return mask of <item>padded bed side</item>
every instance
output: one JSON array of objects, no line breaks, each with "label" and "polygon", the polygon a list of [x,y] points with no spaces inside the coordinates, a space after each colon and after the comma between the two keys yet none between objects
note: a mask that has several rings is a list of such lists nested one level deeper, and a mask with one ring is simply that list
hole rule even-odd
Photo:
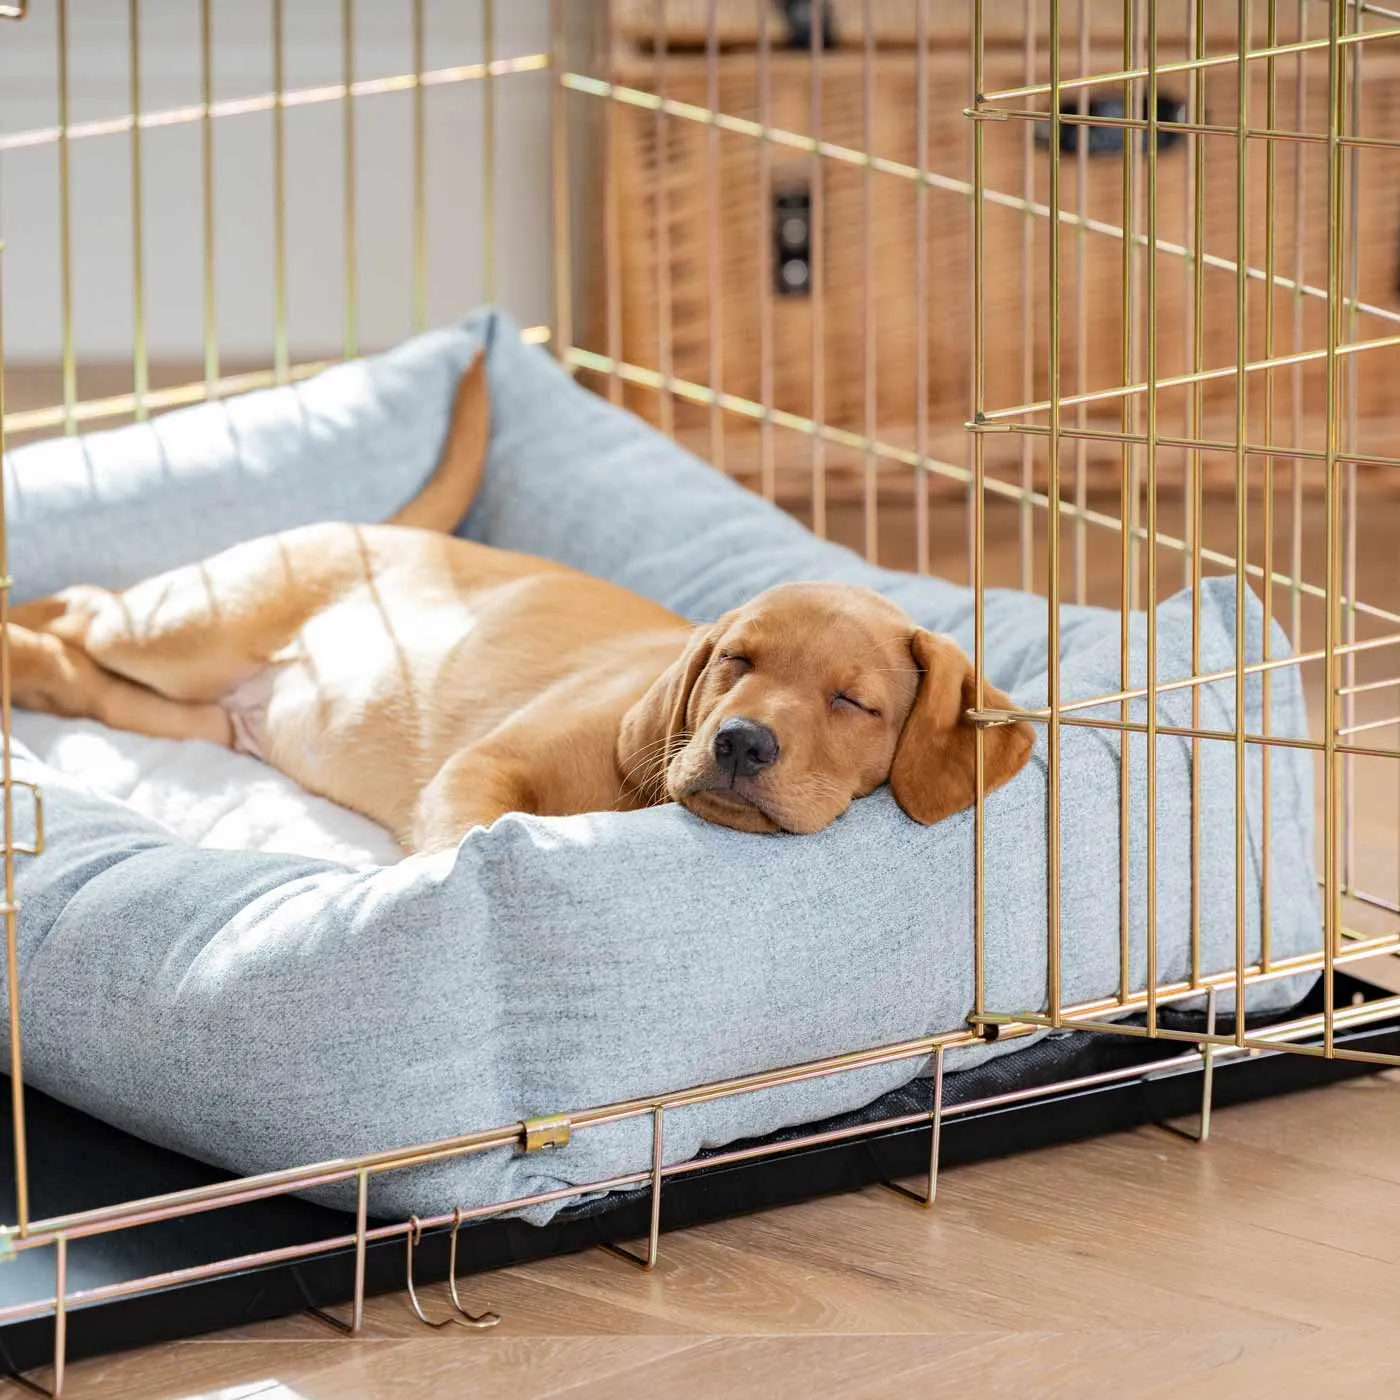
[{"label": "padded bed side", "polygon": [[[757,839],[702,823],[677,807],[553,820],[511,815],[448,852],[373,871],[285,856],[204,850],[36,765],[21,761],[19,775],[45,782],[50,849],[19,866],[26,1066],[37,1087],[143,1137],[244,1172],[391,1147],[961,1027],[972,1001],[972,813],[919,828],[881,790],[817,837]],[[256,425],[270,409],[218,405],[186,412],[177,430],[127,429],[100,450],[118,481],[60,476],[61,492],[46,494],[43,454],[75,451],[69,443],[17,452],[11,474],[27,495],[14,549],[25,597],[81,578],[115,518],[133,535],[105,576],[120,583],[249,534],[323,514],[363,520],[390,513],[430,471],[455,377],[481,336],[489,338],[494,432],[485,488],[465,527],[474,537],[567,560],[706,619],[780,578],[825,577],[874,584],[924,622],[970,645],[971,595],[946,583],[882,571],[829,544],[571,382],[543,352],[523,346],[501,317],[419,339],[339,380],[309,419],[285,404],[266,436],[219,436],[229,414]],[[1119,747],[1111,734],[1065,728],[1062,759],[1064,997],[1108,996],[1118,987]],[[986,917],[989,1003],[998,1010],[1038,1008],[1046,1001],[1045,769],[1043,744],[1022,776],[987,800]],[[528,1159],[506,1151],[377,1178],[372,1207],[380,1214],[428,1213],[620,1174],[648,1163],[651,1128],[641,1121],[581,1132],[565,1152]],[[699,1106],[667,1115],[667,1158],[857,1108],[924,1068],[912,1061]],[[1306,755],[1283,750],[1273,759],[1273,949],[1281,957],[1318,946]],[[1159,977],[1182,977],[1189,966],[1190,742],[1161,737],[1157,763]],[[1229,967],[1234,952],[1234,746],[1208,741],[1203,747],[1202,947],[1207,970]],[[1045,602],[1002,592],[987,599],[988,673],[1024,704],[1045,701]],[[1118,616],[1092,609],[1068,609],[1062,635],[1066,700],[1118,689]],[[1131,975],[1139,983],[1146,968],[1145,739],[1132,738]],[[1228,580],[1202,591],[1202,640],[1206,668],[1233,665],[1235,595]],[[1183,595],[1158,609],[1159,678],[1189,674],[1191,603]],[[183,480],[180,511],[200,510],[206,476],[229,507],[193,544],[163,520],[165,472]],[[1247,769],[1246,948],[1258,948],[1260,799],[1257,768]],[[1297,677],[1284,671],[1272,686],[1274,733],[1305,732]],[[1233,683],[1207,688],[1207,723],[1233,725]],[[282,519],[280,485],[301,470],[324,486],[291,493]],[[1261,654],[1262,609],[1249,597],[1249,660]],[[1246,686],[1246,729],[1263,726],[1261,686]],[[1145,618],[1133,618],[1133,674],[1143,675]],[[949,1068],[1016,1048],[1014,1042],[962,1051]],[[1189,696],[1161,696],[1162,722],[1177,723]],[[1298,988],[1272,985],[1255,1005],[1286,1005]],[[196,454],[200,472],[165,456],[175,445]]]}]

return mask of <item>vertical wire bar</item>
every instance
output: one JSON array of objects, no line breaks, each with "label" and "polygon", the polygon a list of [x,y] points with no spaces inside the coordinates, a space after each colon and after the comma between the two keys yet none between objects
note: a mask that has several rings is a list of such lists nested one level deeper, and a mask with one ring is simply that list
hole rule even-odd
[{"label": "vertical wire bar", "polygon": [[[1081,126],[1076,132],[1076,203],[1079,216],[1075,231],[1076,293],[1075,347],[1077,368],[1076,391],[1081,394],[1088,392],[1088,314],[1087,305],[1089,189],[1089,129]],[[1087,466],[1088,438],[1080,435],[1075,445],[1075,602],[1083,606],[1087,601]],[[1090,72],[1090,23],[1088,0],[1078,0],[1078,74],[1082,77]],[[1081,117],[1088,117],[1091,91],[1086,87],[1078,91],[1078,110]],[[1076,410],[1076,426],[1081,432],[1088,427],[1088,405],[1082,402]]]},{"label": "vertical wire bar", "polygon": [[362,1168],[356,1174],[356,1223],[353,1290],[350,1332],[354,1335],[359,1335],[363,1328],[366,1280],[368,1171]]},{"label": "vertical wire bar", "polygon": [[927,469],[929,412],[928,297],[928,182],[930,123],[928,84],[928,0],[916,0],[916,100],[915,104],[917,181],[915,187],[915,454],[919,464],[915,478],[915,571],[927,575],[931,566],[930,503],[931,478]]},{"label": "vertical wire bar", "polygon": [[[1347,215],[1349,220],[1344,261],[1346,268],[1346,340],[1353,343],[1358,339],[1360,247],[1360,148],[1348,150],[1346,176],[1348,180]],[[1343,638],[1349,644],[1356,640],[1358,489],[1356,462],[1347,461],[1344,512],[1345,543],[1343,569],[1344,625]],[[1356,759],[1348,753],[1342,757],[1342,891],[1347,894],[1356,888]],[[1355,452],[1359,449],[1358,433],[1360,356],[1348,356],[1345,448]],[[1361,132],[1364,43],[1351,45],[1350,111],[1352,136]],[[1347,690],[1342,709],[1342,725],[1347,729],[1355,723],[1356,704],[1355,691],[1357,657],[1349,650],[1343,662],[1342,681]],[[1364,16],[1359,7],[1354,13],[1356,31],[1363,29]]]},{"label": "vertical wire bar", "polygon": [[1337,652],[1339,595],[1341,588],[1338,552],[1338,496],[1336,479],[1339,451],[1339,355],[1342,314],[1342,240],[1344,211],[1340,138],[1344,113],[1341,65],[1341,5],[1329,5],[1328,44],[1328,257],[1327,282],[1325,500],[1326,528],[1326,588],[1324,638],[1325,699],[1324,770],[1324,892],[1323,1055],[1333,1054],[1335,1025],[1335,957],[1340,921],[1340,886],[1338,860]]},{"label": "vertical wire bar", "polygon": [[771,37],[767,15],[768,0],[756,0],[758,41],[757,76],[757,113],[760,129],[757,148],[759,189],[757,234],[758,238],[759,383],[759,394],[762,410],[759,432],[760,486],[763,498],[772,502],[776,496],[776,470],[772,420],[773,396],[773,307],[775,284],[772,218],[773,200],[771,148],[769,130],[771,123]]},{"label": "vertical wire bar", "polygon": [[554,288],[553,345],[560,362],[566,365],[573,340],[572,222],[569,183],[569,160],[567,94],[564,78],[567,67],[567,43],[564,16],[564,0],[550,0],[551,66],[551,125]]},{"label": "vertical wire bar", "polygon": [[52,1394],[56,1400],[62,1396],[65,1382],[67,1334],[67,1301],[68,1281],[67,1236],[60,1233],[55,1240],[55,1297],[53,1377]]},{"label": "vertical wire bar", "polygon": [[1060,0],[1050,0],[1049,64],[1050,74],[1050,139],[1048,241],[1049,269],[1048,325],[1048,401],[1049,405],[1047,554],[1048,584],[1048,679],[1049,703],[1047,785],[1048,807],[1047,858],[1050,1016],[1053,1027],[1061,1024],[1060,831],[1060,534],[1062,507],[1060,496],[1061,364],[1060,246],[1061,224],[1061,47]]},{"label": "vertical wire bar", "polygon": [[[973,422],[980,426],[984,422],[986,406],[985,279],[985,122],[972,121],[972,242]],[[974,610],[974,681],[976,706],[982,709],[985,693],[985,433],[976,430],[972,435],[973,474],[970,504],[971,564]],[[985,732],[980,725],[974,728],[975,781],[974,786],[974,1018],[986,1013],[985,879]],[[980,108],[985,90],[984,0],[972,0],[971,64],[974,107]]]},{"label": "vertical wire bar", "polygon": [[1146,1030],[1152,1036],[1157,1030],[1158,949],[1157,944],[1157,649],[1157,435],[1158,431],[1157,350],[1157,257],[1158,223],[1157,178],[1158,139],[1157,0],[1147,0],[1147,129],[1145,293],[1146,441],[1147,540],[1146,545],[1146,867]]},{"label": "vertical wire bar", "polygon": [[[1266,972],[1271,966],[1272,875],[1271,860],[1272,747],[1266,744],[1261,749],[1260,964]],[[1276,352],[1275,302],[1276,234],[1276,141],[1265,142],[1265,282],[1264,325],[1265,359],[1272,361]],[[1275,460],[1271,451],[1264,459],[1263,589],[1262,658],[1267,663],[1272,657]],[[1276,370],[1266,371],[1264,387],[1264,414],[1266,446],[1273,448],[1276,435]],[[1271,132],[1277,128],[1277,60],[1270,55],[1266,65],[1266,129]],[[1266,668],[1262,676],[1263,734],[1271,734],[1272,672]],[[1268,0],[1266,47],[1272,50],[1278,43],[1277,0]]]},{"label": "vertical wire bar", "polygon": [[[495,55],[495,0],[482,0],[482,59],[485,71],[482,90],[482,267],[484,298],[489,302],[495,299],[497,292],[495,160],[496,152],[496,81],[493,71]],[[416,143],[416,156],[421,167],[424,160],[421,134]]]},{"label": "vertical wire bar", "polygon": [[664,1107],[658,1103],[653,1112],[652,1171],[648,1244],[644,1268],[649,1271],[654,1269],[659,1257],[659,1242],[663,1178],[664,1146]]},{"label": "vertical wire bar", "polygon": [[[811,418],[820,427],[825,425],[825,361],[824,298],[825,220],[824,172],[820,150],[813,149],[810,193]],[[810,35],[810,126],[814,145],[821,141],[822,111],[823,54],[826,0],[812,0]],[[817,430],[811,440],[812,530],[819,537],[826,537],[827,525],[824,436]]]},{"label": "vertical wire bar", "polygon": [[[1302,351],[1305,341],[1305,309],[1302,291],[1306,266],[1304,229],[1307,225],[1305,146],[1300,143],[1294,146],[1294,229],[1292,349]],[[1295,456],[1291,463],[1291,491],[1290,632],[1295,646],[1300,646],[1302,637],[1303,501],[1303,461]],[[1292,440],[1295,447],[1303,447],[1305,383],[1302,364],[1292,367]],[[1294,127],[1306,131],[1307,102],[1306,54],[1299,51],[1296,61]],[[1297,0],[1297,33],[1300,42],[1306,40],[1309,0]]]},{"label": "vertical wire bar", "polygon": [[273,137],[274,305],[274,372],[276,383],[287,383],[289,365],[286,316],[287,295],[286,278],[286,208],[284,72],[284,25],[283,0],[271,0],[272,25]]},{"label": "vertical wire bar", "polygon": [[[413,216],[412,324],[415,331],[423,331],[427,325],[427,269],[426,96],[423,78],[425,67],[425,28],[423,0],[414,0],[412,15],[412,52],[415,78],[412,103],[413,185]],[[483,159],[489,169],[494,145],[483,127]],[[483,211],[483,237],[489,240],[492,223],[488,213]],[[488,69],[484,90],[488,95],[493,84]],[[491,9],[490,0],[484,0],[483,24]],[[492,299],[488,289],[486,300]]]},{"label": "vertical wire bar", "polygon": [[72,435],[77,431],[76,409],[77,388],[72,261],[71,183],[67,16],[69,0],[56,0],[57,47],[59,214],[60,290],[63,420],[65,434]]},{"label": "vertical wire bar", "polygon": [[[1035,390],[1034,251],[1036,224],[1034,209],[1036,201],[1036,158],[1034,125],[1026,122],[1022,135],[1022,179],[1021,264],[1022,307],[1021,344],[1022,369],[1021,382],[1022,402],[1032,402],[1036,397]],[[1019,517],[1019,588],[1026,593],[1034,592],[1034,515],[1031,500],[1034,484],[1035,439],[1027,434],[1021,444]],[[1035,82],[1038,11],[1037,0],[1023,0],[1023,76],[1027,86]],[[1052,110],[1052,144],[1059,129],[1057,116]]]},{"label": "vertical wire bar", "polygon": [[[1135,168],[1132,134],[1125,131],[1122,152],[1122,240],[1120,271],[1121,384],[1134,383],[1134,334]],[[1120,682],[1122,691],[1132,690],[1131,659],[1131,612],[1134,557],[1132,542],[1134,469],[1132,445],[1123,444],[1120,459]],[[1131,744],[1126,729],[1120,736],[1120,819],[1119,826],[1120,872],[1119,909],[1120,931],[1120,1000],[1127,1001],[1131,994],[1131,886],[1130,882]],[[1135,53],[1135,0],[1123,0],[1123,70],[1132,69]],[[1120,430],[1126,435],[1134,430],[1131,396],[1125,396],[1120,406]],[[1124,113],[1133,111],[1133,83],[1125,80],[1122,95]],[[1131,722],[1131,703],[1120,702],[1120,722]]]},{"label": "vertical wire bar", "polygon": [[342,0],[341,9],[343,84],[342,112],[344,305],[343,354],[347,360],[356,357],[358,346],[357,231],[356,146],[355,102],[353,91],[356,67],[355,56],[354,0]]},{"label": "vertical wire bar", "polygon": [[[614,6],[604,6],[603,21],[604,66],[609,88],[604,117],[604,214],[603,247],[605,293],[605,323],[606,350],[608,361],[607,396],[610,403],[617,405],[622,402],[622,382],[619,370],[622,356],[621,293],[621,247],[618,180],[620,171],[618,122],[620,105],[613,90],[616,86],[617,64],[614,28]],[[659,238],[656,245],[659,268],[661,255]]]},{"label": "vertical wire bar", "polygon": [[201,0],[200,27],[201,75],[201,127],[202,149],[201,172],[203,252],[203,320],[205,385],[206,397],[214,398],[220,371],[216,269],[216,228],[215,217],[213,87],[213,38],[211,0]]},{"label": "vertical wire bar", "polygon": [[[1193,133],[1187,136],[1185,153],[1186,177],[1183,186],[1183,237],[1186,247],[1186,275],[1183,286],[1184,349],[1188,355],[1196,333],[1196,312],[1192,294],[1195,268],[1200,258],[1201,249],[1193,237],[1193,194],[1201,137]],[[1191,486],[1194,453],[1187,449],[1183,455],[1186,477],[1183,490],[1183,540],[1186,546],[1181,553],[1184,588],[1192,587],[1192,564],[1190,543],[1197,528]],[[1187,73],[1186,120],[1193,125],[1198,125],[1197,108],[1201,74],[1197,68]],[[1185,35],[1186,57],[1193,57],[1193,46],[1202,0],[1188,0]],[[1189,439],[1197,438],[1192,419],[1192,393],[1188,391],[1184,401],[1185,436]]]},{"label": "vertical wire bar", "polygon": [[[876,330],[874,246],[874,167],[867,160],[862,171],[862,259],[864,432],[865,442],[862,454],[864,544],[867,561],[876,563],[878,555],[878,501],[876,463],[873,446],[877,429],[876,370]],[[874,153],[874,22],[870,0],[862,0],[864,39],[862,62],[862,131],[864,149],[868,157]]]},{"label": "vertical wire bar", "polygon": [[943,1105],[945,1045],[940,1044],[936,1047],[933,1058],[934,1066],[931,1085],[931,1104],[929,1112],[930,1135],[926,1188],[922,1193],[893,1180],[885,1183],[890,1189],[927,1209],[933,1208],[936,1202],[941,1146]]},{"label": "vertical wire bar", "polygon": [[130,136],[131,217],[132,221],[133,373],[133,416],[138,423],[147,417],[145,401],[148,390],[149,376],[145,308],[144,265],[144,233],[142,168],[141,89],[139,0],[129,0],[128,16]]},{"label": "vertical wire bar", "polygon": [[722,391],[723,377],[722,212],[720,194],[720,131],[715,119],[720,106],[718,16],[718,0],[708,0],[706,59],[706,105],[708,110],[707,149],[707,179],[709,202],[709,353],[710,387],[716,394],[709,406],[710,462],[718,470],[725,471],[725,431],[724,414],[718,396]]},{"label": "vertical wire bar", "polygon": [[1248,459],[1247,455],[1248,391],[1246,369],[1248,358],[1248,119],[1250,24],[1253,0],[1238,0],[1238,33],[1239,43],[1236,145],[1236,401],[1235,424],[1236,562],[1234,779],[1235,787],[1235,1010],[1236,1044],[1243,1046],[1246,1028],[1245,1013],[1247,832],[1246,667],[1246,625],[1248,525]]},{"label": "vertical wire bar", "polygon": [[[1191,303],[1192,308],[1191,366],[1193,374],[1200,374],[1204,363],[1205,304],[1204,299],[1205,265],[1206,139],[1198,134],[1189,138],[1195,155],[1191,189],[1192,227]],[[1199,985],[1202,977],[1201,915],[1202,911],[1201,863],[1202,851],[1202,742],[1194,736],[1191,745],[1190,951],[1190,977],[1193,985]],[[1199,450],[1189,452],[1191,509],[1189,580],[1191,592],[1191,667],[1193,676],[1202,672],[1201,622],[1204,516],[1204,460]],[[1204,385],[1197,380],[1189,393],[1190,437],[1199,441],[1204,417]],[[1198,0],[1194,17],[1191,52],[1196,60],[1205,57],[1205,0]],[[1203,123],[1205,74],[1194,73],[1191,94],[1191,123]],[[1191,725],[1196,731],[1202,727],[1202,688],[1194,685],[1191,689]]]},{"label": "vertical wire bar", "polygon": [[660,101],[654,114],[654,135],[656,150],[655,218],[656,222],[657,268],[658,369],[663,379],[659,391],[659,424],[663,432],[670,437],[674,433],[673,344],[670,232],[667,181],[669,165],[667,150],[668,125],[664,106],[668,52],[667,14],[665,0],[654,0],[654,91]]},{"label": "vertical wire bar", "polygon": [[[15,854],[11,736],[11,700],[12,686],[9,618],[10,597],[7,530],[3,482],[0,478],[0,787],[3,797],[3,874],[5,909],[6,981],[8,1004],[10,1094],[18,1235],[22,1238],[28,1233],[30,1215],[26,1120],[24,1092],[17,912],[15,889]],[[4,312],[3,287],[0,283],[0,463],[4,461],[5,445],[4,424],[5,412],[4,376],[5,364],[3,332]],[[4,245],[0,242],[0,274],[4,263]]]}]

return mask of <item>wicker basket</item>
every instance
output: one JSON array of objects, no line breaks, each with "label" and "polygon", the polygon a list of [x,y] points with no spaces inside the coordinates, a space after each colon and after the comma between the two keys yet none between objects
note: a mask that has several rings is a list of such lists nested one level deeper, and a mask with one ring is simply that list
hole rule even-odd
[{"label": "wicker basket", "polygon": [[[966,462],[971,385],[971,304],[969,67],[961,43],[931,51],[925,63],[928,167],[939,174],[924,195],[925,363],[918,359],[918,196],[916,181],[847,159],[814,157],[790,146],[720,129],[712,152],[709,123],[624,105],[616,114],[623,359],[778,411],[908,447],[917,440],[923,396],[925,450],[954,463]],[[993,408],[1046,397],[1050,345],[1047,221],[995,200],[986,207],[987,404]],[[869,55],[839,45],[821,61],[820,138],[835,147],[913,168],[917,161],[918,67],[902,44],[912,5],[871,4],[883,48]],[[1106,390],[1123,381],[1124,278],[1121,240],[1062,224],[1060,360],[1063,392]],[[804,136],[813,134],[811,59],[777,47],[763,64],[747,44],[765,7],[719,3],[718,110]],[[667,4],[666,51],[639,52],[657,6],[624,4],[622,32],[638,41],[614,57],[616,81],[703,110],[711,90],[711,65],[702,51],[709,4]],[[1249,376],[1250,441],[1294,441],[1293,398],[1298,385],[1304,447],[1324,447],[1322,365],[1277,372],[1268,399],[1263,374]],[[1397,172],[1361,186],[1363,245],[1360,258],[1362,299],[1396,308],[1395,253],[1400,226],[1400,157],[1380,152]],[[1048,201],[1049,156],[1024,122],[986,126],[986,184],[1001,195]],[[1157,260],[1157,370],[1164,379],[1191,368],[1191,279],[1185,258],[1160,254]],[[1357,356],[1358,450],[1394,453],[1389,431],[1400,351]],[[1086,158],[1061,159],[1062,202],[1108,225],[1122,223],[1122,156]],[[1205,248],[1213,258],[1234,261],[1236,152],[1230,140],[1206,147]],[[1210,265],[1204,273],[1203,365],[1225,372],[1236,363],[1235,275]],[[1184,142],[1159,148],[1158,239],[1182,245],[1190,241],[1187,159]],[[785,295],[777,282],[784,200],[811,206],[813,284],[808,294]],[[630,386],[629,406],[704,447],[709,413],[687,398]],[[1274,245],[1279,273],[1294,271],[1293,147],[1275,157]],[[1234,439],[1234,378],[1224,374],[1201,389],[1202,433],[1221,443]],[[1045,453],[1007,435],[987,439],[991,471],[1046,480]],[[1124,459],[1120,446],[1091,441],[1062,460],[1083,463],[1093,489],[1119,487]],[[1265,264],[1266,165],[1262,150],[1250,149],[1250,263]],[[1368,73],[1368,134],[1400,134],[1396,87]],[[1237,100],[1234,67],[1222,65],[1205,83],[1205,110],[1233,123]],[[1304,280],[1326,282],[1326,221],[1307,218],[1302,231]],[[1247,287],[1248,357],[1265,356],[1266,290],[1257,279]],[[1158,396],[1162,434],[1186,436],[1192,395],[1170,387]],[[1024,82],[1023,53],[1009,48],[986,54],[988,89]],[[1111,398],[1061,418],[1066,426],[1119,430],[1121,402]],[[726,466],[757,462],[742,416],[725,415]],[[810,454],[792,434],[779,465],[780,479],[805,492]],[[1293,346],[1294,297],[1280,289],[1273,304],[1276,354]],[[1326,64],[1310,65],[1303,122],[1322,120],[1327,92]],[[1327,188],[1325,147],[1298,147],[1313,201]],[[1301,302],[1305,345],[1325,343],[1325,304]],[[1202,458],[1207,482],[1234,485],[1234,457],[1223,452]],[[1292,78],[1278,84],[1278,125],[1298,122]],[[1182,478],[1183,454],[1163,447],[1157,463],[1163,485]],[[833,467],[832,493],[860,490],[861,473]],[[1268,95],[1265,69],[1255,65],[1249,102],[1261,113]],[[1139,313],[1132,377],[1144,374],[1144,324]],[[847,23],[856,3],[836,5],[837,33],[860,34]],[[1362,317],[1357,338],[1387,334],[1392,327]],[[1091,71],[1110,71],[1120,58],[1095,49]],[[1147,260],[1138,258],[1133,276],[1140,307]],[[866,114],[867,65],[875,104]],[[1145,227],[1145,203],[1138,198],[1137,228]],[[1034,346],[1029,378],[1023,347]]]}]

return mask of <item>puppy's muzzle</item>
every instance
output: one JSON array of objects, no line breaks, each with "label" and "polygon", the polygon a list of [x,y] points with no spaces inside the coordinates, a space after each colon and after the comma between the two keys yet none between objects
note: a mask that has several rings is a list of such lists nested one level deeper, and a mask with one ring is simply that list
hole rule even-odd
[{"label": "puppy's muzzle", "polygon": [[737,717],[726,720],[719,728],[713,742],[713,754],[716,765],[731,781],[752,778],[773,765],[779,757],[780,747],[776,734],[765,725],[746,718]]}]

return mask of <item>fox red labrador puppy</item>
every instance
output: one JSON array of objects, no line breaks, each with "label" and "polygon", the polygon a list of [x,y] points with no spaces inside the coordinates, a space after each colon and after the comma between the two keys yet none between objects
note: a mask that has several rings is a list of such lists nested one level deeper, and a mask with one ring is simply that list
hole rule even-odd
[{"label": "fox red labrador puppy", "polygon": [[[643,597],[546,560],[469,543],[447,534],[466,513],[480,480],[490,417],[483,361],[462,376],[442,457],[426,488],[387,525],[318,524],[251,541],[117,592],[84,585],[11,610],[15,703],[158,737],[204,740],[259,756],[308,789],[381,822],[410,852],[439,849],[512,810],[555,816],[676,801],[708,821],[750,832],[815,833],[885,781],[911,819],[931,824],[974,801],[974,730],[963,719],[975,691],[970,661],[952,641],[919,628],[897,605],[866,589],[820,582],[777,586],[711,624],[696,627]],[[985,731],[985,789],[999,788],[1027,762],[1033,731],[1020,722]],[[1007,708],[1007,697],[987,687],[987,704]]]}]

